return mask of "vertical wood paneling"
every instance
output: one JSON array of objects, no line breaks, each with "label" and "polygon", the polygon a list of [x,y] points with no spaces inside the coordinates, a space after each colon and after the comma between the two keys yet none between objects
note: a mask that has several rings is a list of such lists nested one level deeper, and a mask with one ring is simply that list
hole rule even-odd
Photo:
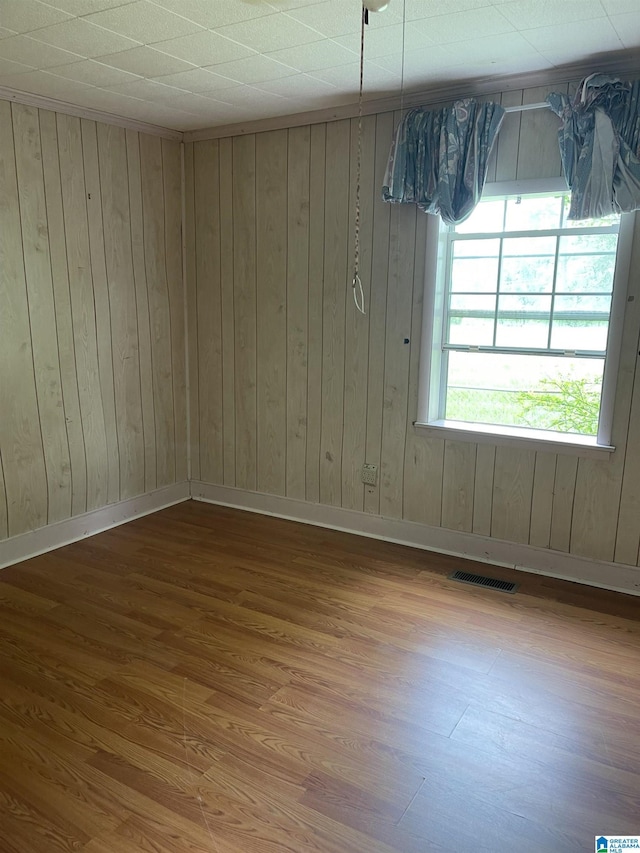
[{"label": "vertical wood paneling", "polygon": [[308,316],[308,378],[306,456],[306,499],[312,502],[320,502],[320,457],[322,414],[322,362],[323,316],[324,251],[325,237],[325,197],[324,193],[326,158],[326,125],[322,124],[310,127],[310,179],[309,244],[309,293]]},{"label": "vertical wood paneling", "polygon": [[625,461],[614,560],[618,562],[634,565],[638,563],[640,543],[640,489],[640,372],[636,367],[627,444],[627,452]]},{"label": "vertical wood paneling", "polygon": [[[185,422],[184,356],[172,359],[172,350],[184,353],[184,309],[182,289],[181,175],[178,143],[164,142],[164,171],[158,140],[153,138],[151,155],[146,160],[145,214],[138,133],[0,100],[0,399],[4,402],[0,419],[0,539],[16,535],[156,488],[156,414],[166,408],[167,422]],[[164,467],[165,483],[174,482],[176,452],[180,477],[185,477],[186,441],[174,440],[173,429],[164,436],[163,453],[174,462]],[[168,300],[147,299],[148,287],[170,289],[172,316]],[[163,353],[152,352],[150,328],[154,328],[154,344],[164,349],[166,374],[154,376],[155,367],[163,368]],[[172,385],[182,390],[174,410]]]},{"label": "vertical wood paneling", "polygon": [[127,129],[126,138],[132,256],[134,277],[140,377],[143,432],[145,491],[155,490],[157,483],[157,453],[152,353],[148,289],[145,262],[144,235],[144,220],[142,198],[139,133]]},{"label": "vertical wood paneling", "polygon": [[527,543],[529,538],[533,481],[535,461],[535,452],[509,447],[497,447],[494,474],[494,490],[492,514],[491,536],[512,542]]},{"label": "vertical wood paneling", "polygon": [[529,542],[532,545],[548,548],[551,534],[551,524],[556,468],[556,455],[549,453],[537,452],[535,462]]},{"label": "vertical wood paneling", "polygon": [[552,511],[550,537],[550,548],[561,551],[569,551],[576,479],[578,463],[578,457],[558,455],[556,466],[552,506]]},{"label": "vertical wood paneling", "polygon": [[[522,112],[506,113],[496,141],[496,165],[494,181],[507,181],[516,179],[518,165],[518,154],[520,138]],[[522,104],[523,90],[514,90],[502,93],[500,101],[503,107],[518,106]]]},{"label": "vertical wood paneling", "polygon": [[310,210],[310,170],[311,138],[309,126],[289,129],[287,172],[287,295],[286,416],[287,420],[286,443],[286,495],[303,501],[306,496],[307,412],[308,388],[308,333]]},{"label": "vertical wood paneling", "polygon": [[[433,526],[440,526],[442,509],[442,491],[445,443],[443,439],[420,436],[421,434],[413,436],[414,440],[408,440],[405,452],[403,519]],[[414,432],[412,424],[408,427]]]},{"label": "vertical wood paneling", "polygon": [[408,411],[408,378],[410,354],[411,317],[413,298],[413,275],[416,247],[416,217],[419,212],[415,206],[394,205],[391,210],[389,276],[387,298],[382,437],[382,461],[380,475],[380,513],[385,516],[399,518],[403,516],[403,485],[405,446]]},{"label": "vertical wood paneling", "polygon": [[40,129],[50,261],[55,311],[55,324],[59,365],[61,380],[61,401],[63,405],[71,470],[71,515],[83,514],[87,505],[87,467],[79,398],[67,260],[57,133],[55,112],[40,111]]},{"label": "vertical wood paneling", "polygon": [[620,449],[620,456],[605,460],[580,459],[578,463],[573,510],[570,549],[572,553],[608,561],[613,560],[620,508],[622,474],[624,463],[624,443]]},{"label": "vertical wood paneling", "polygon": [[[383,182],[389,150],[394,130],[394,113],[385,113],[376,116],[375,183],[368,189],[374,197],[372,266],[369,299],[369,358],[367,384],[367,407],[365,455],[368,462],[378,465],[379,474],[381,470],[383,401],[384,389],[384,367],[389,256],[391,206],[382,202],[380,198],[380,188]],[[380,484],[376,487],[365,487],[364,511],[374,514],[380,513]]]},{"label": "vertical wood paneling", "polygon": [[0,270],[0,357],[1,373],[0,398],[3,402],[0,420],[0,446],[2,453],[5,483],[8,495],[8,535],[15,535],[47,523],[48,491],[31,346],[31,334],[25,277],[10,103],[0,101]]},{"label": "vertical wood paneling", "polygon": [[53,287],[38,112],[36,108],[14,104],[12,109],[18,186],[24,189],[20,194],[20,211],[24,260],[34,372],[48,490],[48,523],[68,518],[71,512],[71,472],[69,446],[63,402],[57,339]]},{"label": "vertical wood paneling", "polygon": [[113,356],[113,375],[119,455],[120,498],[125,499],[142,493],[145,488],[144,459],[144,446],[135,284],[134,280],[125,130],[102,124],[98,126],[98,146],[100,165],[100,181],[102,189],[102,210],[104,225],[104,243],[110,307],[110,326]]},{"label": "vertical wood paneling", "polygon": [[[537,109],[522,112],[519,140],[516,179],[522,179],[555,177],[561,175],[562,171],[557,134],[560,123],[559,117],[549,109]],[[547,87],[524,89],[522,104],[543,102],[551,89]],[[553,87],[553,91],[566,91],[566,85]]]},{"label": "vertical wood paneling", "polygon": [[163,176],[161,142],[159,138],[141,134],[140,140],[142,194],[144,222],[144,244],[151,337],[155,413],[157,464],[157,483],[159,487],[175,482],[175,432],[172,353],[171,315],[166,272]]},{"label": "vertical wood paneling", "polygon": [[[366,440],[367,390],[369,343],[369,332],[372,256],[374,195],[366,191],[361,193],[360,204],[361,210],[359,263],[361,280],[364,294],[366,315],[359,313],[350,292],[346,301],[345,327],[344,432],[342,454],[342,507],[363,511],[364,502],[364,487],[361,481],[361,468],[365,460]],[[353,278],[355,258],[355,206],[358,154],[358,120],[351,121],[349,231],[347,250],[349,279]],[[373,184],[375,175],[375,116],[362,119],[362,135],[360,181],[362,186],[368,188]]]},{"label": "vertical wood paneling", "polygon": [[479,443],[477,447],[473,511],[473,532],[487,536],[491,534],[491,521],[493,497],[493,488],[496,447],[488,444]]},{"label": "vertical wood paneling", "polygon": [[171,351],[173,386],[173,407],[175,438],[174,442],[175,460],[175,480],[182,483],[187,477],[187,440],[186,355],[184,341],[185,330],[182,253],[182,172],[180,148],[174,141],[162,139],[162,165],[164,185],[165,257],[165,263],[169,302],[171,333]]},{"label": "vertical wood paneling", "polygon": [[220,220],[220,263],[222,318],[222,353],[223,375],[222,381],[223,457],[223,473],[225,485],[236,486],[235,466],[236,462],[235,443],[235,346],[234,323],[234,253],[233,230],[233,155],[232,140],[228,138],[219,141],[219,212]]},{"label": "vertical wood paneling", "polygon": [[456,441],[445,441],[442,492],[442,526],[450,529],[468,531],[472,531],[477,446],[471,443]]},{"label": "vertical wood paneling", "polygon": [[[199,417],[200,408],[199,401],[198,329],[197,324],[197,304],[196,239],[195,186],[194,143],[186,143],[184,152],[185,162],[185,218],[186,240],[186,288],[188,335],[189,382],[190,428],[189,432],[191,473],[192,479],[197,480],[201,479],[200,464]],[[231,240],[230,250],[233,251],[233,244]],[[230,323],[233,329],[233,317]],[[235,449],[235,435],[233,443]],[[227,204],[231,204],[230,198]]]},{"label": "vertical wood paneling", "polygon": [[288,132],[284,129],[256,135],[256,221],[257,315],[260,319],[257,331],[257,490],[269,493],[284,495],[286,491],[286,449],[287,421],[286,417],[287,359],[287,156]]},{"label": "vertical wood paneling", "polygon": [[593,556],[597,559],[612,560],[614,552],[621,486],[618,466],[613,464],[613,460],[579,459],[577,471],[570,551],[586,556]]},{"label": "vertical wood paneling", "polygon": [[618,518],[616,548],[614,554],[615,559],[632,564],[639,559],[638,546],[640,539],[639,483],[640,477],[640,372],[638,368],[640,352],[640,319],[639,315],[640,298],[640,216],[636,211],[625,317],[620,365],[614,413],[613,441],[618,449],[614,455],[618,457],[618,466],[620,466],[620,451],[624,450],[624,467],[620,509]]},{"label": "vertical wood paneling", "polygon": [[222,339],[220,267],[220,224],[219,205],[215,203],[219,194],[219,144],[217,140],[200,143],[195,150],[196,273],[197,278],[196,303],[196,323],[198,375],[200,474],[207,482],[223,483]]},{"label": "vertical wood paneling", "polygon": [[324,278],[323,307],[322,388],[322,420],[320,466],[320,502],[340,506],[342,487],[341,466],[342,458],[345,331],[345,308],[348,272],[349,184],[350,122],[346,120],[327,124],[326,143],[326,160],[329,167],[326,172],[325,183]]},{"label": "vertical wood paneling", "polygon": [[107,487],[108,475],[107,444],[100,380],[96,328],[96,307],[94,297],[89,240],[80,120],[59,114],[57,124],[64,221],[71,302],[79,399],[85,449],[87,479],[86,490],[86,509],[90,510],[106,505],[108,501]]},{"label": "vertical wood paneling", "polygon": [[236,485],[241,488],[256,490],[256,248],[256,190],[255,135],[233,138],[233,219],[234,253],[235,377],[236,402]]},{"label": "vertical wood paneling", "polygon": [[87,215],[91,269],[95,307],[95,319],[100,389],[105,430],[107,458],[107,503],[116,502],[120,497],[120,485],[119,438],[116,425],[116,411],[114,381],[114,363],[112,351],[111,307],[106,268],[100,180],[97,144],[97,123],[82,119],[81,124],[82,149],[84,161]]}]

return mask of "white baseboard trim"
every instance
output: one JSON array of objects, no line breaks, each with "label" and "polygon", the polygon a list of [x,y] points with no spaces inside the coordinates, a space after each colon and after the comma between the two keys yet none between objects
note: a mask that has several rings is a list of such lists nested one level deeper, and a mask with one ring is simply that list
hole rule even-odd
[{"label": "white baseboard trim", "polygon": [[166,507],[190,499],[189,482],[182,482],[157,489],[149,493],[122,501],[96,510],[0,541],[0,569],[39,555],[122,524],[135,518],[155,512]]},{"label": "white baseboard trim", "polygon": [[191,482],[192,499],[342,531],[478,561],[624,593],[640,595],[640,568],[596,560],[532,546],[507,542],[476,534],[456,531],[329,506],[196,481]]}]

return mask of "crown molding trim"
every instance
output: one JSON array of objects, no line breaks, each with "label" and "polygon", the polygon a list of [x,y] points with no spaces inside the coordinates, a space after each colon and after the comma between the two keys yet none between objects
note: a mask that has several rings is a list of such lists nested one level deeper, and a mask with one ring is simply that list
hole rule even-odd
[{"label": "crown molding trim", "polygon": [[[572,80],[578,81],[597,68],[600,72],[628,76],[640,73],[640,55],[636,49],[608,54],[601,54],[579,63],[524,74],[497,76],[454,81],[446,85],[382,98],[373,98],[363,103],[363,115],[370,115],[423,105],[435,105],[462,97],[497,95],[505,91],[557,85]],[[0,99],[114,125],[181,142],[191,142],[249,134],[353,118],[359,114],[357,101],[334,107],[228,125],[222,125],[183,132],[111,113],[9,88],[0,87]]]},{"label": "crown molding trim", "polygon": [[0,99],[33,107],[44,109],[99,122],[117,126],[156,136],[181,142],[183,138],[182,132],[91,108],[79,106],[44,96],[24,92],[8,88],[0,87]]},{"label": "crown molding trim", "polygon": [[[368,100],[363,103],[363,116],[425,105],[434,105],[464,97],[495,95],[510,90],[558,85],[570,81],[579,81],[597,68],[598,72],[622,75],[640,74],[640,56],[638,51],[625,51],[622,59],[619,54],[604,55],[582,62],[553,69],[508,76],[490,76],[468,80],[455,81],[445,85],[393,96]],[[185,131],[183,139],[185,143],[254,133],[353,118],[358,116],[358,105],[356,101],[336,107],[190,131]]]}]

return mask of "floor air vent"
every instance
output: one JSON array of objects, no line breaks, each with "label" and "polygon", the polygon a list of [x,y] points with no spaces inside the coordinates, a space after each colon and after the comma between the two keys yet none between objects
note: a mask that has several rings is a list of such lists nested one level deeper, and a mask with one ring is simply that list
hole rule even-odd
[{"label": "floor air vent", "polygon": [[459,582],[492,589],[502,592],[509,593],[515,593],[518,587],[516,583],[496,579],[458,570],[448,576],[448,578]]}]

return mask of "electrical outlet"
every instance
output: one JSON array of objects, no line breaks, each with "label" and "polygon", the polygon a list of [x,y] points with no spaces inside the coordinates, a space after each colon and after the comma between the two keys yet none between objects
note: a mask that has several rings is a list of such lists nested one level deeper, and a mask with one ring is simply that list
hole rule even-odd
[{"label": "electrical outlet", "polygon": [[365,463],[362,468],[361,477],[362,483],[367,485],[376,486],[377,484],[378,466],[370,463]]}]

